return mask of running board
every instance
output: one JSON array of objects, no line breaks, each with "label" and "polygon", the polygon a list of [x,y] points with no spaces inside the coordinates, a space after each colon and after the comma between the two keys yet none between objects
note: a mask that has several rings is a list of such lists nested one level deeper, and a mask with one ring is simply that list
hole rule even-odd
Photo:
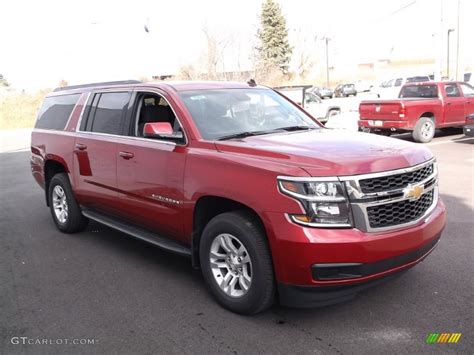
[{"label": "running board", "polygon": [[92,210],[82,210],[82,214],[86,217],[97,222],[144,241],[152,244],[168,251],[184,256],[191,257],[191,249],[177,242],[170,239],[136,226],[125,223],[118,219]]}]

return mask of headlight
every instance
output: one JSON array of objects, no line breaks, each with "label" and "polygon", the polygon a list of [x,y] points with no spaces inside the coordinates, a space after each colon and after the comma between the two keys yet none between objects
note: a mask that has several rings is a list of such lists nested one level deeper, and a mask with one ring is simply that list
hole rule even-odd
[{"label": "headlight", "polygon": [[290,215],[291,218],[295,223],[317,227],[351,227],[352,225],[350,210],[346,192],[342,184],[337,178],[325,179],[312,179],[304,180],[304,178],[278,177],[278,185],[281,192],[299,201],[305,210],[306,214]]}]

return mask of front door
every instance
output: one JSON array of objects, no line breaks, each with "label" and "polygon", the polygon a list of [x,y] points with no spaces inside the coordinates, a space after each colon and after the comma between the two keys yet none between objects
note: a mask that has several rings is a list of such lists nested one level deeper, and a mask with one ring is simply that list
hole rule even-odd
[{"label": "front door", "polygon": [[465,117],[469,116],[474,117],[474,88],[468,84],[462,83],[460,86],[463,93],[463,95],[465,99]]}]

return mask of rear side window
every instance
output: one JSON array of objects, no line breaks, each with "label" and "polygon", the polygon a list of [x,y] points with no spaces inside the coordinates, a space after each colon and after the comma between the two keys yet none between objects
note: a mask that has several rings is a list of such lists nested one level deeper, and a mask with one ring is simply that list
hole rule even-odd
[{"label": "rear side window", "polygon": [[397,87],[401,86],[402,82],[403,79],[401,78],[399,78],[395,80],[395,82],[394,86]]},{"label": "rear side window", "polygon": [[91,109],[91,113],[95,116],[89,118],[90,125],[88,130],[99,133],[116,134],[121,134],[121,125],[122,119],[126,113],[130,99],[131,93],[127,92],[121,92],[119,93],[102,93],[98,99],[97,95],[93,102],[97,102],[96,107]]},{"label": "rear side window", "polygon": [[436,85],[410,85],[402,87],[399,97],[402,98],[438,98],[438,90]]},{"label": "rear side window", "polygon": [[38,114],[38,118],[36,122],[35,128],[45,129],[60,130],[64,129],[75,106],[82,94],[74,94],[72,95],[67,95],[46,97]]}]

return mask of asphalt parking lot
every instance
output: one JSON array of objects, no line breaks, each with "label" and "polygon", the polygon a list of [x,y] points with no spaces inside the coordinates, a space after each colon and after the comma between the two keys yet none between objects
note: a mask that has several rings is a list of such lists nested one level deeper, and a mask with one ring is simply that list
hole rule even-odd
[{"label": "asphalt parking lot", "polygon": [[[364,354],[397,353],[472,353],[474,346],[473,305],[474,301],[474,141],[459,134],[437,136],[428,146],[438,158],[440,175],[440,191],[448,209],[448,222],[439,246],[424,262],[390,283],[366,291],[350,302],[319,309],[292,309],[275,306],[265,313],[249,318],[228,312],[217,305],[206,290],[200,274],[192,271],[189,260],[166,252],[92,222],[84,233],[66,236],[57,231],[45,205],[43,192],[34,182],[29,170],[29,152],[0,153],[0,252],[0,353],[12,354],[21,353],[189,353],[270,354],[305,353]],[[31,339],[93,339],[95,344],[81,345],[32,345],[12,344],[12,337],[27,337]],[[463,333],[458,344],[425,344],[428,333]]]}]

